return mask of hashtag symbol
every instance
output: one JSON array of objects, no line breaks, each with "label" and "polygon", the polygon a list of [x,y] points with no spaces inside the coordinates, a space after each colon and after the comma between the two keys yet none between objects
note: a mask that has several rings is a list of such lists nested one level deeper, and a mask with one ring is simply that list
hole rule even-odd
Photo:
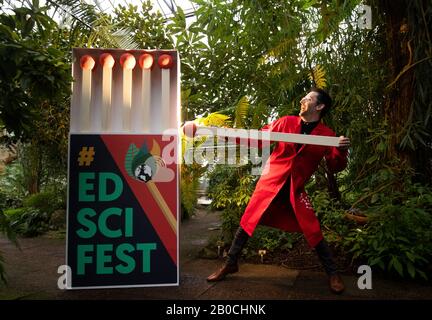
[{"label": "hashtag symbol", "polygon": [[81,152],[80,150],[78,159],[79,163],[79,166],[90,166],[91,163],[94,159],[95,152],[94,151],[94,147],[82,147]]}]

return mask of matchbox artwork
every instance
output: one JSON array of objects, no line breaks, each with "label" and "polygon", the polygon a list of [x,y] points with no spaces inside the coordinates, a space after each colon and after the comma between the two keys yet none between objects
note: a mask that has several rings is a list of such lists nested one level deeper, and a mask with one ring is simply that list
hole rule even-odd
[{"label": "matchbox artwork", "polygon": [[176,51],[95,49],[73,49],[73,75],[74,79],[72,100],[69,157],[68,223],[67,230],[67,263],[71,273],[68,288],[91,288],[178,285],[178,219],[179,215],[178,132],[179,122],[179,59]]}]

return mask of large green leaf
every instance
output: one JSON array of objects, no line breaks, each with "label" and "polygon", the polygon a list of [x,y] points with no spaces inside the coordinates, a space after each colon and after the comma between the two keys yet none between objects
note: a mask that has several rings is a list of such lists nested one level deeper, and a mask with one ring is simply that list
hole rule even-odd
[{"label": "large green leaf", "polygon": [[139,152],[139,150],[136,146],[135,144],[131,144],[129,147],[125,157],[125,161],[124,163],[126,171],[130,177],[134,178],[135,177],[134,173],[133,162],[135,158]]}]

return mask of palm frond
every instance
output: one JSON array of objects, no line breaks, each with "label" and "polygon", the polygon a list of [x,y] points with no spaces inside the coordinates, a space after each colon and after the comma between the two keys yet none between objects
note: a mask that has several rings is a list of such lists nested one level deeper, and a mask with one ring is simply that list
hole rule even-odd
[{"label": "palm frond", "polygon": [[205,126],[212,126],[221,127],[228,126],[231,124],[230,117],[226,115],[222,114],[218,112],[215,112],[210,114],[206,117],[197,119],[196,121],[200,124],[204,125]]},{"label": "palm frond", "polygon": [[258,129],[262,127],[263,123],[267,122],[268,111],[266,106],[262,103],[260,103],[252,109],[252,119],[251,126],[249,126],[253,129]]},{"label": "palm frond", "polygon": [[114,42],[116,43],[118,48],[131,49],[138,49],[138,45],[134,40],[132,36],[130,36],[131,32],[131,30],[127,28],[120,28],[112,33],[112,37]]},{"label": "palm frond", "polygon": [[47,2],[53,6],[61,11],[61,16],[63,19],[60,24],[70,24],[71,27],[74,23],[78,23],[82,27],[91,30],[91,26],[93,22],[97,19],[97,12],[94,6],[84,3],[79,0],[61,0],[57,1],[47,0]]},{"label": "palm frond", "polygon": [[235,107],[235,113],[234,126],[238,128],[243,128],[245,125],[245,120],[247,119],[249,107],[249,102],[246,96],[243,96],[239,101]]},{"label": "palm frond", "polygon": [[296,46],[296,41],[295,39],[290,37],[291,38],[285,38],[274,47],[272,48],[268,51],[268,55],[271,57],[280,57],[284,55],[289,49]]},{"label": "palm frond", "polygon": [[[48,2],[60,10],[62,13],[61,15],[63,19],[62,24],[68,26],[72,31],[76,29],[79,30],[84,29],[89,32],[86,42],[77,43],[76,45],[79,46],[85,45],[88,47],[103,47],[129,49],[136,49],[138,46],[132,36],[131,31],[127,28],[120,28],[115,24],[113,24],[109,16],[103,12],[102,6],[100,2],[96,2],[96,6],[85,3],[79,0],[62,0],[56,1],[48,0]],[[77,33],[82,35],[82,32]]]},{"label": "palm frond", "polygon": [[115,24],[110,23],[110,21],[106,17],[102,16],[93,24],[92,31],[89,36],[87,43],[87,47],[97,47],[131,49],[137,49],[138,47],[131,35],[131,31],[127,28],[123,28],[117,29]]},{"label": "palm frond", "polygon": [[317,65],[310,71],[309,76],[310,79],[316,87],[324,89],[327,86],[326,75],[325,69],[321,65]]}]

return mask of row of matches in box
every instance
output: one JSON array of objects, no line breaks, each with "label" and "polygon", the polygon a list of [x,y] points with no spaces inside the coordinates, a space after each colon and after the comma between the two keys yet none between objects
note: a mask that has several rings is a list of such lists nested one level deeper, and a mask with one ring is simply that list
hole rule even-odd
[{"label": "row of matches in box", "polygon": [[[132,70],[136,65],[136,58],[131,53],[125,53],[120,57],[119,61],[122,68]],[[139,56],[138,62],[141,68],[147,70],[152,68],[154,64],[154,56],[149,53],[145,53]],[[83,55],[80,59],[80,67],[84,70],[93,70],[96,64],[95,59],[90,55]],[[115,60],[111,53],[103,53],[99,58],[99,62],[102,67],[112,69],[115,64]],[[158,59],[158,64],[160,68],[165,69],[170,69],[173,64],[173,60],[170,54],[161,54]]]},{"label": "row of matches in box", "polygon": [[150,53],[137,50],[131,53],[124,50],[113,50],[101,53],[101,49],[74,49],[74,66],[73,71],[74,81],[71,111],[71,133],[102,133],[106,132],[121,133],[158,133],[177,126],[178,112],[178,70],[174,67],[178,62],[177,52],[161,53],[157,51]]}]

